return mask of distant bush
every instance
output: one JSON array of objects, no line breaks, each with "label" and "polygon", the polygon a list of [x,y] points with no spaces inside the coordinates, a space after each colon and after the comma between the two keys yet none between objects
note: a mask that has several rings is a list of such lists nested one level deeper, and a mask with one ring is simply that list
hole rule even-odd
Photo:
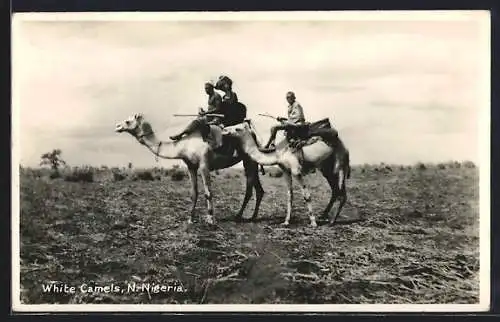
[{"label": "distant bush", "polygon": [[116,181],[121,181],[125,180],[127,176],[124,174],[119,172],[115,172],[114,170],[113,175],[113,180]]},{"label": "distant bush", "polygon": [[172,169],[170,176],[173,181],[182,181],[186,176],[185,172],[179,169]]},{"label": "distant bush", "polygon": [[80,167],[75,167],[71,170],[71,172],[65,175],[64,178],[65,181],[74,182],[93,182],[94,180],[94,169],[91,167],[86,167],[78,168]]},{"label": "distant bush", "polygon": [[440,163],[437,165],[438,169],[446,169],[446,165],[442,163]]},{"label": "distant bush", "polygon": [[43,177],[45,172],[45,169],[30,169],[32,168],[25,170],[26,175],[27,175],[32,178],[39,179]]},{"label": "distant bush", "polygon": [[133,180],[138,180],[151,181],[155,180],[155,178],[150,170],[139,170],[134,173]]},{"label": "distant bush", "polygon": [[457,161],[451,161],[447,163],[447,168],[461,168],[461,163]]},{"label": "distant bush", "polygon": [[416,167],[418,170],[426,170],[427,168],[425,164],[420,162],[419,162]]},{"label": "distant bush", "polygon": [[273,177],[278,178],[283,176],[283,171],[280,169],[270,169],[269,172],[268,171],[270,177]]},{"label": "distant bush", "polygon": [[49,174],[49,178],[52,179],[62,178],[61,177],[61,175],[59,171],[53,171]]},{"label": "distant bush", "polygon": [[464,161],[463,164],[464,167],[467,168],[476,168],[476,165],[471,161]]}]

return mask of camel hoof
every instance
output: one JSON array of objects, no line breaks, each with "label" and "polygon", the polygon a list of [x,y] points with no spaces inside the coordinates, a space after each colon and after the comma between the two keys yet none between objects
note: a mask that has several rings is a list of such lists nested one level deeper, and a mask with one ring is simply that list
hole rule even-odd
[{"label": "camel hoof", "polygon": [[191,218],[187,220],[187,224],[190,225],[194,224],[193,223],[193,221]]},{"label": "camel hoof", "polygon": [[310,223],[310,227],[313,228],[317,228],[317,226],[318,226],[316,222],[312,222],[314,223]]},{"label": "camel hoof", "polygon": [[235,222],[239,223],[244,222],[244,218],[241,216],[237,216],[234,218]]},{"label": "camel hoof", "polygon": [[206,219],[206,223],[210,225],[214,225],[215,223],[214,219],[211,217],[207,217]]},{"label": "camel hoof", "polygon": [[289,226],[289,222],[286,221],[280,224],[280,225],[284,227],[288,227]]}]

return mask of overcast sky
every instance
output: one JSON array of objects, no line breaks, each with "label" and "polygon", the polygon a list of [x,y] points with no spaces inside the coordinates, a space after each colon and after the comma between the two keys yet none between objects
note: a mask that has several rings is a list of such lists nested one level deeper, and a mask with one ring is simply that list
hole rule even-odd
[{"label": "overcast sky", "polygon": [[456,159],[478,161],[479,110],[484,103],[484,78],[489,79],[485,55],[489,50],[479,19],[452,21],[409,20],[393,21],[371,20],[368,15],[364,21],[279,21],[273,22],[239,21],[25,21],[13,27],[13,70],[15,102],[13,108],[20,108],[21,164],[37,166],[41,154],[59,147],[66,161],[72,165],[81,164],[123,166],[130,162],[137,166],[156,166],[153,155],[128,135],[114,133],[115,124],[137,112],[143,113],[163,140],[179,130],[191,119],[172,117],[173,113],[196,113],[199,106],[205,106],[207,98],[203,88],[205,81],[227,73],[234,81],[234,89],[257,125],[261,139],[267,139],[273,121],[256,115],[265,112],[286,116],[285,92],[293,90],[304,109],[308,121],[329,117],[350,150],[353,164],[377,162],[395,163],[434,162]]}]

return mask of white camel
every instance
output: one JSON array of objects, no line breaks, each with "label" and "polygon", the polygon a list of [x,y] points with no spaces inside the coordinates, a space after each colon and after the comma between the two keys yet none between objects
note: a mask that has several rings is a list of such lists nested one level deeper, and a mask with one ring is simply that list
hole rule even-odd
[{"label": "white camel", "polygon": [[302,147],[303,157],[303,162],[300,162],[299,158],[296,152],[290,148],[286,139],[277,144],[275,151],[267,152],[261,151],[258,143],[255,139],[256,135],[250,120],[244,122],[233,126],[227,127],[223,130],[223,134],[237,137],[240,141],[243,151],[259,164],[268,166],[273,165],[278,165],[284,172],[288,188],[288,195],[287,212],[285,220],[282,224],[286,226],[289,225],[291,214],[293,195],[292,182],[292,178],[298,181],[302,189],[304,198],[306,204],[311,227],[317,227],[316,219],[311,204],[311,195],[309,189],[306,185],[303,177],[308,171],[307,169],[315,168],[319,169],[328,182],[331,188],[331,199],[320,217],[322,219],[328,217],[330,211],[338,197],[339,199],[339,206],[333,219],[331,219],[330,224],[334,224],[344,205],[347,199],[346,186],[346,181],[350,176],[349,153],[343,143],[339,138],[334,148],[320,140],[312,144]]},{"label": "white camel", "polygon": [[229,142],[230,145],[235,147],[237,151],[236,156],[229,153],[223,154],[215,152],[209,144],[203,139],[200,131],[196,131],[178,141],[163,141],[158,139],[153,131],[150,123],[145,120],[143,114],[136,114],[116,125],[115,131],[119,133],[126,132],[132,135],[138,142],[146,147],[157,157],[168,159],[182,159],[187,166],[191,182],[191,191],[192,205],[189,218],[187,223],[192,223],[194,218],[194,213],[198,197],[198,181],[197,176],[198,170],[200,170],[207,203],[208,214],[205,221],[210,224],[214,224],[210,172],[216,170],[230,167],[242,161],[245,170],[246,184],[246,190],[243,202],[239,211],[235,218],[237,221],[241,221],[243,213],[252,195],[252,189],[255,189],[256,195],[256,202],[254,211],[251,219],[255,219],[258,213],[264,192],[260,182],[258,171],[258,164],[238,148],[238,142]]}]

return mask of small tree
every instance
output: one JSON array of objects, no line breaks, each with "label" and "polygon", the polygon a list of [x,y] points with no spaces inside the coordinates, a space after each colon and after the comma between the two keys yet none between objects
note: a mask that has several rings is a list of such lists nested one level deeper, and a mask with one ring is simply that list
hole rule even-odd
[{"label": "small tree", "polygon": [[61,158],[61,153],[62,153],[60,149],[55,149],[51,152],[45,153],[41,156],[41,160],[40,164],[41,166],[46,165],[50,166],[53,171],[53,173],[59,173],[59,168],[67,163]]}]

